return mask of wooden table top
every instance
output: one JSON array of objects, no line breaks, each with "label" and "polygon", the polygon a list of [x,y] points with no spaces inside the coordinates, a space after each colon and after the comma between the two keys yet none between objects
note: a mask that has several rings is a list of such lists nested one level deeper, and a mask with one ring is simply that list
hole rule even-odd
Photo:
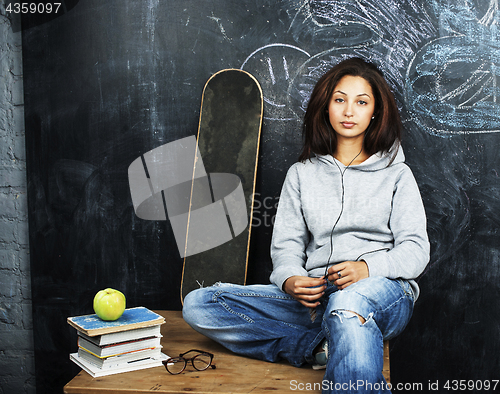
[{"label": "wooden table top", "polygon": [[[184,393],[188,392],[197,393],[278,393],[294,391],[300,391],[299,387],[310,393],[321,393],[320,384],[323,378],[324,370],[315,371],[309,366],[297,368],[290,365],[286,362],[270,363],[239,356],[232,353],[220,345],[196,332],[185,323],[180,311],[155,311],[165,317],[166,321],[161,327],[163,352],[169,356],[176,356],[191,349],[200,349],[213,353],[216,369],[209,369],[201,372],[194,370],[190,364],[181,375],[170,375],[163,366],[136,371],[123,373],[97,378],[93,378],[83,370],[64,387],[64,393],[70,394],[123,393],[147,393],[151,392],[166,393]],[[313,391],[315,382],[318,389]]]}]

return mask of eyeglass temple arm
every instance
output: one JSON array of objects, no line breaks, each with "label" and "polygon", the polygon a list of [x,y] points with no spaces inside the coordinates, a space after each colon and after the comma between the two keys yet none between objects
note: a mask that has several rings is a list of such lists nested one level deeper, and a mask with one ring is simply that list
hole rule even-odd
[{"label": "eyeglass temple arm", "polygon": [[213,359],[214,355],[213,354],[209,352],[196,349],[192,349],[188,351],[179,355],[179,357],[183,357],[187,354],[191,352],[197,352],[201,354],[207,354],[211,356]]}]

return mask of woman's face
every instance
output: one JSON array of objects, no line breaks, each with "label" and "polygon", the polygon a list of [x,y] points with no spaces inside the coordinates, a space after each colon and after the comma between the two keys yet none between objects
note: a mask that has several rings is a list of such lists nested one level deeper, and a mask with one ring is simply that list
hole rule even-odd
[{"label": "woman's face", "polygon": [[375,99],[370,85],[364,78],[356,76],[345,76],[339,82],[335,88],[328,107],[328,114],[330,123],[337,135],[338,142],[342,142],[341,139],[350,140],[362,139],[367,128],[371,122],[375,107]]}]

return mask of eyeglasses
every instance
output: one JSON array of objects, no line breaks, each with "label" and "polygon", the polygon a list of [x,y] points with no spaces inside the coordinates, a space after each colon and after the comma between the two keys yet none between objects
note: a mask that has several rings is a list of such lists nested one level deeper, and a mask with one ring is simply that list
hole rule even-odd
[{"label": "eyeglasses", "polygon": [[[216,365],[212,364],[213,359],[214,355],[208,352],[193,349],[181,354],[180,353],[179,357],[170,358],[162,362],[168,372],[171,374],[178,374],[182,373],[185,369],[190,360],[192,365],[197,371],[203,371],[209,368],[215,369]],[[190,358],[185,358],[184,356],[192,352],[196,352],[199,353]]]}]

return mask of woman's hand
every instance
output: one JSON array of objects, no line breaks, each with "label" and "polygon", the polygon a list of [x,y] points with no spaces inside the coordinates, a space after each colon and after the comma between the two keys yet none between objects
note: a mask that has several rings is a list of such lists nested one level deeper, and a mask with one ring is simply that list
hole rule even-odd
[{"label": "woman's hand", "polygon": [[338,289],[344,289],[352,284],[357,282],[368,277],[369,273],[368,267],[365,261],[362,260],[358,261],[346,261],[342,263],[337,264],[333,266],[328,269],[328,280],[336,285]]},{"label": "woman's hand", "polygon": [[283,289],[285,292],[293,297],[303,305],[310,308],[313,308],[319,305],[319,300],[323,295],[326,288],[326,280],[323,278],[313,278],[302,276],[292,276],[285,281],[283,285]]}]

